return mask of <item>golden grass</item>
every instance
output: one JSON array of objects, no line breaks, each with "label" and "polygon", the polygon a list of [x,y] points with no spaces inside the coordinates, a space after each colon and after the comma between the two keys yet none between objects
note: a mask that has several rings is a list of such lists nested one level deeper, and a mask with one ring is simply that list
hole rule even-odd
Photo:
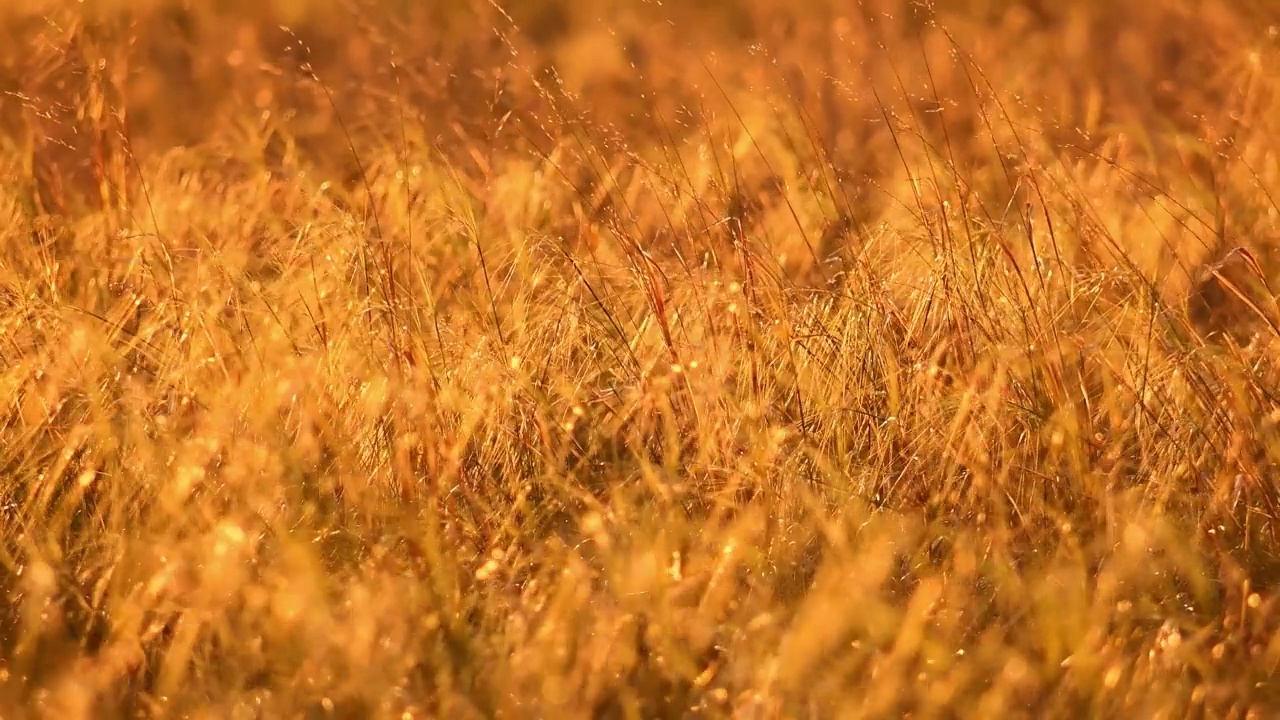
[{"label": "golden grass", "polygon": [[1280,530],[1277,284],[1280,280],[1280,14],[1270,3],[951,0],[927,8],[900,0],[562,4],[316,2],[55,2],[9,5],[0,24],[0,399],[0,718],[212,717],[1261,718],[1280,712]]}]

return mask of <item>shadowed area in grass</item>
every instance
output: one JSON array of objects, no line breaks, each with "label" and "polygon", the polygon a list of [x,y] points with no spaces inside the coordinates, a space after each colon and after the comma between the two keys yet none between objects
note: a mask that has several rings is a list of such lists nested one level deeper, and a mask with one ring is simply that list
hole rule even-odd
[{"label": "shadowed area in grass", "polygon": [[1280,12],[1268,2],[827,1],[655,2],[34,2],[0,11],[0,650],[0,706],[61,718],[164,717],[1263,717],[1280,710],[1280,530],[1278,369],[1280,262]]}]

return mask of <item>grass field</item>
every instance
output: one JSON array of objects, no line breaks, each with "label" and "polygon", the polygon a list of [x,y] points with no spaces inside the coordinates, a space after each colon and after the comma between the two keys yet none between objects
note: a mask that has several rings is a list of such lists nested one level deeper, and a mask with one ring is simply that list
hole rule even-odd
[{"label": "grass field", "polygon": [[1266,0],[954,0],[520,1],[420,3],[367,0],[29,0],[0,9],[0,718],[1228,718],[1280,715],[1280,197],[1280,7]]}]

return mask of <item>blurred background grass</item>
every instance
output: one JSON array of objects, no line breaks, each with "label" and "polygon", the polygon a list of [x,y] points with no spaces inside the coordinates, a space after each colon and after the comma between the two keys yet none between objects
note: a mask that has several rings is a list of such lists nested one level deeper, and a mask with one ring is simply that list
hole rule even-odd
[{"label": "blurred background grass", "polygon": [[[1268,35],[1280,13],[1266,0],[1122,4],[1100,1],[950,0],[925,4],[870,0],[852,5],[817,0],[730,2],[704,0],[667,4],[623,0],[583,3],[536,0],[512,3],[456,2],[432,3],[293,0],[205,2],[92,0],[72,6],[56,1],[9,4],[4,11],[7,41],[2,55],[4,91],[25,93],[43,111],[71,81],[50,76],[71,48],[89,65],[109,61],[111,86],[126,96],[137,140],[165,146],[195,141],[250,108],[276,102],[295,111],[303,134],[328,128],[327,99],[304,104],[296,84],[304,60],[333,91],[338,105],[349,113],[385,94],[404,101],[418,120],[447,122],[450,115],[475,111],[492,100],[494,78],[474,77],[501,68],[509,102],[527,102],[537,96],[519,92],[522,82],[556,68],[570,90],[588,92],[592,111],[612,119],[646,113],[642,89],[705,85],[698,66],[710,61],[727,80],[769,59],[778,77],[805,78],[804,96],[843,94],[824,86],[823,73],[847,82],[886,75],[894,62],[910,88],[919,85],[921,46],[945,58],[952,53],[935,24],[936,20],[981,67],[999,59],[999,90],[1048,104],[1067,132],[1100,122],[1121,125],[1166,122],[1184,131],[1221,126],[1231,77],[1275,40]],[[21,103],[7,102],[5,123],[12,130]],[[93,27],[68,49],[69,35],[84,22]],[[935,62],[935,72],[954,74],[953,62]],[[524,54],[515,68],[510,53],[514,47]]]},{"label": "blurred background grass", "polygon": [[[548,149],[563,135],[569,120],[581,120],[649,151],[703,132],[702,119],[751,116],[742,128],[799,112],[807,120],[802,144],[818,152],[848,196],[902,199],[899,189],[876,191],[876,184],[897,186],[902,144],[879,131],[881,121],[903,122],[925,153],[946,146],[952,161],[981,165],[999,155],[1005,177],[982,189],[991,207],[1005,206],[1024,140],[1037,142],[1062,163],[1093,162],[1100,155],[1142,170],[1164,190],[1184,185],[1199,193],[1214,184],[1214,155],[1229,151],[1241,131],[1258,137],[1277,128],[1269,84],[1280,12],[1266,0],[1120,4],[1096,0],[1065,2],[965,0],[931,3],[872,0],[849,5],[818,0],[660,3],[619,1],[595,3],[517,2],[377,3],[351,0],[190,3],[142,1],[9,5],[5,27],[10,40],[0,52],[0,90],[7,94],[0,123],[54,195],[101,195],[92,176],[94,137],[110,143],[123,131],[135,160],[159,157],[169,149],[203,142],[272,166],[292,152],[350,189],[361,153],[406,143],[405,130],[462,166],[472,166],[477,148]],[[1224,202],[1238,234],[1250,234],[1262,208]],[[1177,271],[1185,276],[1212,251],[1202,247]],[[1153,272],[1162,259],[1141,260]]]}]

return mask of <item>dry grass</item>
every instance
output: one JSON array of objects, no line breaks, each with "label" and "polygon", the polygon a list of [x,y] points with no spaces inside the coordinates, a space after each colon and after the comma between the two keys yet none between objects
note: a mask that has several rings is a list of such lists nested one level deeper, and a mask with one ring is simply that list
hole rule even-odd
[{"label": "dry grass", "polygon": [[561,4],[314,2],[66,2],[20,3],[0,20],[0,469],[0,717],[205,717],[1264,718],[1280,711],[1280,409],[1275,361],[1280,280],[1280,13],[1266,1],[941,1],[929,9],[900,0]]}]

